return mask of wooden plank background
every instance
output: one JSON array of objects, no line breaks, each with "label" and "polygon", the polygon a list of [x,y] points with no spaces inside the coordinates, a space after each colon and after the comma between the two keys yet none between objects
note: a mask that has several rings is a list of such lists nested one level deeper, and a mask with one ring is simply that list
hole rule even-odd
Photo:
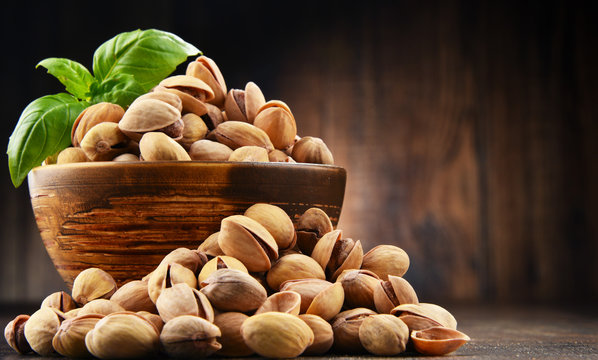
[{"label": "wooden plank background", "polygon": [[[60,85],[42,70],[33,70],[39,60],[52,56],[72,58],[91,68],[91,55],[98,45],[121,31],[152,27],[171,31],[199,47],[219,64],[229,87],[242,88],[247,81],[256,81],[268,98],[287,101],[297,120],[300,134],[322,137],[332,150],[337,163],[348,170],[347,192],[340,226],[348,237],[361,239],[367,249],[382,243],[397,244],[409,253],[412,265],[406,276],[424,301],[457,302],[533,302],[588,301],[598,300],[598,148],[598,70],[596,5],[569,1],[496,2],[444,1],[440,2],[376,1],[367,3],[306,1],[274,2],[229,2],[209,3],[177,1],[151,6],[120,5],[119,11],[105,13],[102,26],[90,25],[87,14],[98,10],[82,3],[75,7],[59,2],[32,8],[21,3],[10,4],[2,16],[2,42],[7,52],[0,59],[4,83],[1,132],[6,143],[22,109],[34,98],[61,90]],[[0,301],[35,300],[63,286],[40,242],[25,187],[13,189],[5,166],[1,166]]]}]

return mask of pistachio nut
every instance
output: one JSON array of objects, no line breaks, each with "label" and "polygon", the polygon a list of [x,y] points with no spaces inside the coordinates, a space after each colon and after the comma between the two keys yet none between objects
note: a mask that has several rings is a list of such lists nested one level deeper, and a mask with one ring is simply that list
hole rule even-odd
[{"label": "pistachio nut", "polygon": [[324,272],[317,262],[310,257],[302,254],[290,254],[279,258],[278,260],[267,273],[267,282],[270,288],[277,291],[282,283],[288,280],[314,278],[324,280],[326,279]]},{"label": "pistachio nut", "polygon": [[24,334],[27,342],[33,351],[40,355],[45,356],[51,355],[54,351],[52,344],[52,340],[57,332],[61,322],[64,320],[64,316],[60,311],[50,307],[42,307],[30,316],[31,317],[25,322],[24,329]]},{"label": "pistachio nut", "polygon": [[469,336],[457,330],[444,327],[433,327],[425,329],[411,332],[411,337],[415,350],[419,353],[432,356],[441,356],[455,351],[467,342],[471,340]]},{"label": "pistachio nut", "polygon": [[295,242],[296,237],[293,222],[287,213],[279,207],[274,205],[263,203],[258,203],[251,206],[245,211],[244,215],[260,223],[272,236],[281,250],[293,247]]},{"label": "pistachio nut", "polygon": [[113,295],[117,288],[117,284],[110,274],[99,268],[88,268],[78,274],[73,283],[72,292],[72,297],[77,304],[84,305],[92,300],[101,298],[108,299]]},{"label": "pistachio nut", "polygon": [[218,238],[219,232],[215,232],[206,238],[198,247],[198,251],[202,252],[210,256],[217,256],[224,255],[218,243]]},{"label": "pistachio nut", "polygon": [[169,357],[185,359],[202,359],[208,357],[222,348],[221,344],[217,340],[221,335],[221,331],[217,326],[202,318],[189,315],[183,315],[175,318],[166,323],[160,335],[160,341],[164,350]]},{"label": "pistachio nut", "polygon": [[314,340],[312,344],[305,349],[303,355],[323,355],[333,346],[334,336],[332,326],[328,322],[319,316],[310,314],[302,314],[298,317],[305,322],[311,329],[314,334]]},{"label": "pistachio nut", "polygon": [[400,276],[401,277],[406,273],[409,267],[409,258],[406,252],[397,246],[389,245],[378,245],[370,250],[364,255],[361,268],[374,272],[383,280],[388,280],[388,275]]},{"label": "pistachio nut", "polygon": [[284,152],[280,150],[276,149],[274,149],[268,153],[268,157],[270,162],[277,162],[292,163],[296,163],[295,160]]},{"label": "pistachio nut", "polygon": [[11,348],[21,354],[25,354],[31,352],[32,350],[28,343],[24,333],[24,328],[26,323],[31,316],[23,314],[18,316],[7,324],[4,330],[5,339]]},{"label": "pistachio nut", "polygon": [[135,162],[140,161],[139,155],[138,157],[137,155],[130,153],[124,153],[115,157],[112,161],[123,162]]},{"label": "pistachio nut", "polygon": [[320,138],[315,137],[305,136],[294,144],[291,155],[297,162],[334,165],[334,160],[332,154],[327,146]]},{"label": "pistachio nut", "polygon": [[333,347],[337,353],[352,354],[363,353],[365,349],[363,347],[359,339],[359,329],[363,321],[368,317],[377,314],[373,311],[365,308],[354,308],[356,309],[347,310],[340,313],[333,318],[331,322],[334,335],[334,342]]},{"label": "pistachio nut", "polygon": [[150,299],[155,303],[164,290],[178,284],[185,284],[192,288],[197,288],[197,279],[194,272],[188,268],[176,262],[170,263],[163,260],[158,267],[153,272],[148,281],[148,292]]},{"label": "pistachio nut", "polygon": [[71,163],[86,162],[90,161],[82,148],[78,147],[67,147],[60,152],[57,157],[56,164],[64,164]]},{"label": "pistachio nut", "polygon": [[300,250],[307,255],[311,255],[314,247],[320,238],[327,233],[333,231],[333,227],[329,217],[322,209],[313,207],[306,210],[297,221],[296,231],[297,235],[297,245]]},{"label": "pistachio nut", "polygon": [[92,161],[101,161],[110,160],[118,155],[128,151],[129,139],[119,128],[118,123],[104,122],[96,125],[87,132],[81,141],[80,145],[88,159]]},{"label": "pistachio nut", "polygon": [[130,105],[131,106],[137,104],[137,103],[147,99],[153,99],[165,102],[170,105],[177,109],[181,113],[183,108],[181,99],[175,94],[169,92],[163,91],[158,91],[161,89],[157,88],[153,90],[155,90],[137,97]]},{"label": "pistachio nut", "polygon": [[221,331],[220,341],[222,348],[218,350],[217,355],[232,357],[239,357],[252,355],[254,352],[244,342],[241,332],[241,327],[243,323],[249,316],[239,312],[225,312],[215,316],[214,323]]},{"label": "pistachio nut", "polygon": [[208,261],[207,255],[203,251],[197,250],[193,250],[183,247],[173,250],[162,259],[161,263],[177,263],[189,269],[196,275],[201,269]]},{"label": "pistachio nut", "polygon": [[130,281],[117,289],[115,293],[111,296],[110,300],[124,308],[126,310],[134,312],[145,311],[156,314],[157,310],[154,303],[149,296],[148,289],[148,283],[138,280]]},{"label": "pistachio nut", "polygon": [[173,93],[180,97],[183,105],[183,112],[187,113],[191,112],[199,116],[201,116],[207,113],[205,102],[211,101],[214,97],[214,93],[210,87],[203,81],[192,76],[184,75],[175,75],[162,80],[157,87],[157,91],[165,91]]},{"label": "pistachio nut", "polygon": [[254,278],[243,271],[232,269],[220,269],[213,273],[201,283],[202,287],[200,291],[207,296],[211,304],[218,309],[224,311],[233,311],[246,312],[255,310],[263,304],[267,297],[267,293],[264,287]]},{"label": "pistachio nut", "polygon": [[149,132],[144,134],[139,143],[141,158],[146,161],[190,161],[191,159],[189,155],[181,145],[165,134],[161,132]]},{"label": "pistachio nut", "polygon": [[386,314],[377,314],[365,318],[359,328],[359,339],[362,346],[369,352],[375,355],[390,356],[394,356],[405,351],[407,343],[409,339],[409,330],[406,324],[401,320],[394,316]]},{"label": "pistachio nut", "polygon": [[228,121],[240,121],[249,123],[253,123],[260,108],[266,103],[265,98],[259,87],[254,82],[248,82],[246,85],[245,90],[231,89],[228,93],[225,100],[224,105],[225,110]]},{"label": "pistachio nut", "polygon": [[53,348],[61,355],[71,358],[88,358],[92,357],[85,344],[85,337],[88,332],[93,329],[96,324],[105,315],[95,314],[88,314],[65,320],[60,325],[56,334],[53,338],[52,343]]},{"label": "pistachio nut", "polygon": [[257,127],[265,131],[268,135],[273,145],[276,149],[283,150],[294,144],[295,137],[297,134],[297,129],[295,119],[289,107],[284,102],[276,100],[271,100],[260,107],[253,123]]},{"label": "pistachio nut", "polygon": [[182,116],[182,120],[184,125],[182,134],[182,138],[178,142],[186,149],[190,149],[191,145],[195,142],[202,139],[207,135],[208,129],[205,123],[201,117],[196,115],[192,113],[188,113]]},{"label": "pistachio nut", "polygon": [[272,142],[266,133],[261,129],[251,124],[240,121],[230,121],[230,120],[222,123],[211,132],[217,141],[228,146],[229,147],[234,150],[242,146],[251,146],[249,145],[264,147],[268,152],[274,149]]},{"label": "pistachio nut", "polygon": [[208,102],[214,105],[221,108],[224,106],[224,102],[227,91],[227,86],[220,70],[217,65],[212,59],[202,55],[194,61],[189,63],[186,70],[186,75],[195,77],[205,82],[212,90],[214,94],[214,98]]},{"label": "pistachio nut", "polygon": [[189,150],[189,154],[192,160],[215,161],[227,161],[232,153],[234,151],[227,146],[218,142],[205,139],[203,139],[195,142],[191,145]]},{"label": "pistachio nut", "polygon": [[375,286],[373,295],[374,297],[374,302],[376,309],[379,313],[390,313],[391,310],[397,306],[403,304],[417,304],[419,303],[417,295],[415,291],[408,281],[400,277],[392,275],[388,275],[388,281],[381,281]]},{"label": "pistachio nut", "polygon": [[41,303],[41,307],[51,307],[59,310],[64,313],[77,308],[77,305],[69,294],[63,291],[58,291],[60,292],[55,292],[47,296]]},{"label": "pistachio nut", "polygon": [[266,271],[270,269],[272,262],[278,258],[278,247],[276,241],[263,225],[252,219],[246,216],[240,215],[232,215],[221,220],[221,227],[218,239],[219,246],[226,255],[234,257],[241,261],[246,266],[249,271],[255,272]]},{"label": "pistachio nut", "polygon": [[269,162],[267,150],[261,147],[255,146],[243,146],[234,150],[229,157],[228,161],[235,162]]},{"label": "pistachio nut", "polygon": [[267,312],[249,317],[243,324],[241,328],[241,332],[247,346],[261,356],[272,358],[292,358],[300,355],[314,342],[314,334],[310,327],[302,320],[298,316],[279,312]]},{"label": "pistachio nut", "polygon": [[299,315],[300,311],[301,300],[301,296],[297,292],[291,291],[282,291],[273,294],[269,296],[263,304],[256,310],[255,314],[270,312],[281,312],[295,315]]},{"label": "pistachio nut", "polygon": [[71,141],[74,147],[78,147],[86,133],[93,127],[98,124],[104,122],[109,122],[118,123],[125,112],[123,108],[119,105],[106,102],[99,102],[101,103],[94,104],[88,107],[81,112],[73,124],[71,132]]},{"label": "pistachio nut", "polygon": [[116,303],[107,299],[95,299],[90,301],[83,306],[77,315],[80,316],[89,314],[93,314],[108,315],[113,313],[125,311],[123,307]]},{"label": "pistachio nut", "polygon": [[136,100],[127,110],[118,124],[119,129],[126,135],[133,140],[139,142],[144,134],[151,132],[160,132],[165,133],[169,138],[179,139],[182,137],[184,125],[181,117],[181,113],[178,109],[166,102],[157,99],[145,98],[147,99]]},{"label": "pistachio nut", "polygon": [[162,320],[166,323],[176,317],[183,315],[189,315],[198,316],[212,322],[214,318],[214,311],[206,296],[196,289],[190,287],[184,283],[180,283],[167,288],[162,291],[156,302],[156,306]]},{"label": "pistachio nut", "polygon": [[160,316],[156,314],[145,311],[139,311],[135,313],[143,317],[155,326],[159,333],[163,330],[164,322]]},{"label": "pistachio nut", "polygon": [[374,295],[374,290],[380,282],[380,280],[376,274],[367,270],[360,270],[353,269],[349,270],[344,270],[336,281],[341,283],[343,287],[345,296],[345,307],[350,308],[363,307],[375,310]]},{"label": "pistachio nut", "polygon": [[242,271],[248,273],[247,269],[243,263],[236,259],[236,258],[224,255],[218,255],[206,263],[201,270],[198,276],[198,283],[200,284],[211,275],[211,274],[220,269],[234,269]]},{"label": "pistachio nut", "polygon": [[417,304],[402,304],[392,309],[390,313],[393,315],[398,316],[406,323],[411,331],[416,330],[420,330],[431,327],[441,326],[453,329],[457,329],[457,322],[453,315],[441,306],[435,304],[425,303],[419,303]]},{"label": "pistachio nut", "polygon": [[360,240],[355,241],[349,238],[343,239],[341,230],[334,230],[324,235],[316,244],[312,252],[311,257],[315,259],[325,271],[327,278],[333,281],[345,270],[350,269],[359,269],[361,265],[363,256],[363,252]]},{"label": "pistachio nut", "polygon": [[288,280],[281,284],[280,291],[293,291],[299,293],[301,297],[301,303],[300,312],[308,314],[317,315],[327,321],[331,319],[340,312],[344,301],[344,293],[341,283],[331,283],[325,280],[315,279],[300,279],[296,280]]},{"label": "pistachio nut", "polygon": [[92,355],[101,359],[136,358],[147,358],[157,355],[159,348],[159,334],[155,326],[143,317],[134,313],[115,313],[106,316],[98,321],[93,329],[88,332],[85,338],[85,343],[88,350]]},{"label": "pistachio nut", "polygon": [[201,116],[209,130],[210,131],[214,130],[218,125],[225,121],[224,112],[218,107],[207,103],[205,104],[207,111],[207,113]]}]

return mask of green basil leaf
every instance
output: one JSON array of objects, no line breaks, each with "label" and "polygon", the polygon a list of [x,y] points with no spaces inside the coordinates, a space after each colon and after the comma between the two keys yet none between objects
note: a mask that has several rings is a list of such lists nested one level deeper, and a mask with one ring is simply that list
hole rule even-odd
[{"label": "green basil leaf", "polygon": [[97,80],[102,81],[120,74],[129,74],[134,76],[137,81],[143,88],[147,92],[175,70],[177,66],[190,56],[198,54],[200,51],[174,34],[153,29],[143,31],[139,30],[122,33],[109,40],[100,46],[94,54],[93,63],[93,72]]},{"label": "green basil leaf", "polygon": [[101,84],[96,83],[92,85],[89,95],[91,96],[91,102],[93,103],[106,102],[115,103],[125,108],[136,98],[146,92],[142,86],[138,83],[133,75],[127,74],[120,74],[104,80]]},{"label": "green basil leaf", "polygon": [[41,164],[45,158],[71,145],[71,127],[78,116],[89,104],[85,102],[81,102],[69,94],[61,93],[54,95],[49,95],[36,99],[27,106],[22,113],[9,141],[7,151],[11,178],[15,187],[20,186],[31,169]]},{"label": "green basil leaf", "polygon": [[81,100],[89,100],[86,96],[92,83],[97,82],[87,68],[78,62],[63,58],[47,58],[38,63],[36,67],[42,66],[47,69],[48,73],[54,76],[65,86],[67,91]]}]

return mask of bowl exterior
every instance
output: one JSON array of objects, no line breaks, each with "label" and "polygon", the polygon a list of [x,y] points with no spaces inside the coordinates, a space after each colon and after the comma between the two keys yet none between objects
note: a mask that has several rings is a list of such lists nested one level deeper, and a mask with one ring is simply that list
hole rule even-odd
[{"label": "bowl exterior", "polygon": [[338,222],[343,202],[347,172],[341,167],[309,164],[180,162],[116,163],[106,162],[40,166],[29,173],[28,182],[33,210],[43,242],[56,268],[69,287],[79,272],[90,267],[99,267],[109,272],[119,284],[141,278],[154,269],[165,254],[178,247],[197,248],[206,237],[219,230],[223,217],[242,213],[252,204],[262,202],[274,204],[284,209],[294,221],[309,207],[319,207],[329,215],[334,225]]}]

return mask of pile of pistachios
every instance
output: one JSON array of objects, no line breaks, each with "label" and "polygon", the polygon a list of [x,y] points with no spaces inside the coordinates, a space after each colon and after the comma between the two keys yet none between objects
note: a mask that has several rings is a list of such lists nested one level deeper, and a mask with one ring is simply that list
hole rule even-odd
[{"label": "pile of pistachios", "polygon": [[274,205],[259,203],[248,208],[244,214],[223,218],[219,231],[206,238],[196,249],[178,248],[169,253],[153,271],[142,279],[131,281],[119,287],[110,274],[98,268],[85,269],[74,280],[71,294],[56,292],[44,299],[39,310],[31,315],[19,315],[5,327],[5,338],[13,349],[24,354],[32,351],[43,356],[58,354],[74,358],[96,357],[101,359],[144,358],[162,354],[175,358],[204,358],[212,355],[234,357],[256,355],[272,358],[292,358],[300,355],[351,354],[397,355],[406,351],[430,355],[441,355],[452,352],[471,339],[458,330],[455,318],[445,308],[429,303],[420,303],[412,286],[402,277],[409,269],[409,256],[400,247],[380,244],[364,254],[361,242],[343,236],[342,230],[334,229],[328,215],[319,208],[310,208],[294,224],[285,211]]},{"label": "pile of pistachios", "polygon": [[334,164],[332,153],[320,138],[307,136],[298,137],[295,119],[288,105],[278,100],[267,101],[259,87],[253,82],[247,83],[244,90],[232,89],[228,91],[223,77],[216,63],[206,56],[201,56],[188,64],[186,75],[174,75],[163,80],[148,93],[140,96],[125,110],[120,105],[104,102],[93,105],[83,110],[74,123],[71,134],[72,145],[53,157],[46,159],[45,164],[96,161],[183,161],[187,160],[255,162],[272,162]]}]

